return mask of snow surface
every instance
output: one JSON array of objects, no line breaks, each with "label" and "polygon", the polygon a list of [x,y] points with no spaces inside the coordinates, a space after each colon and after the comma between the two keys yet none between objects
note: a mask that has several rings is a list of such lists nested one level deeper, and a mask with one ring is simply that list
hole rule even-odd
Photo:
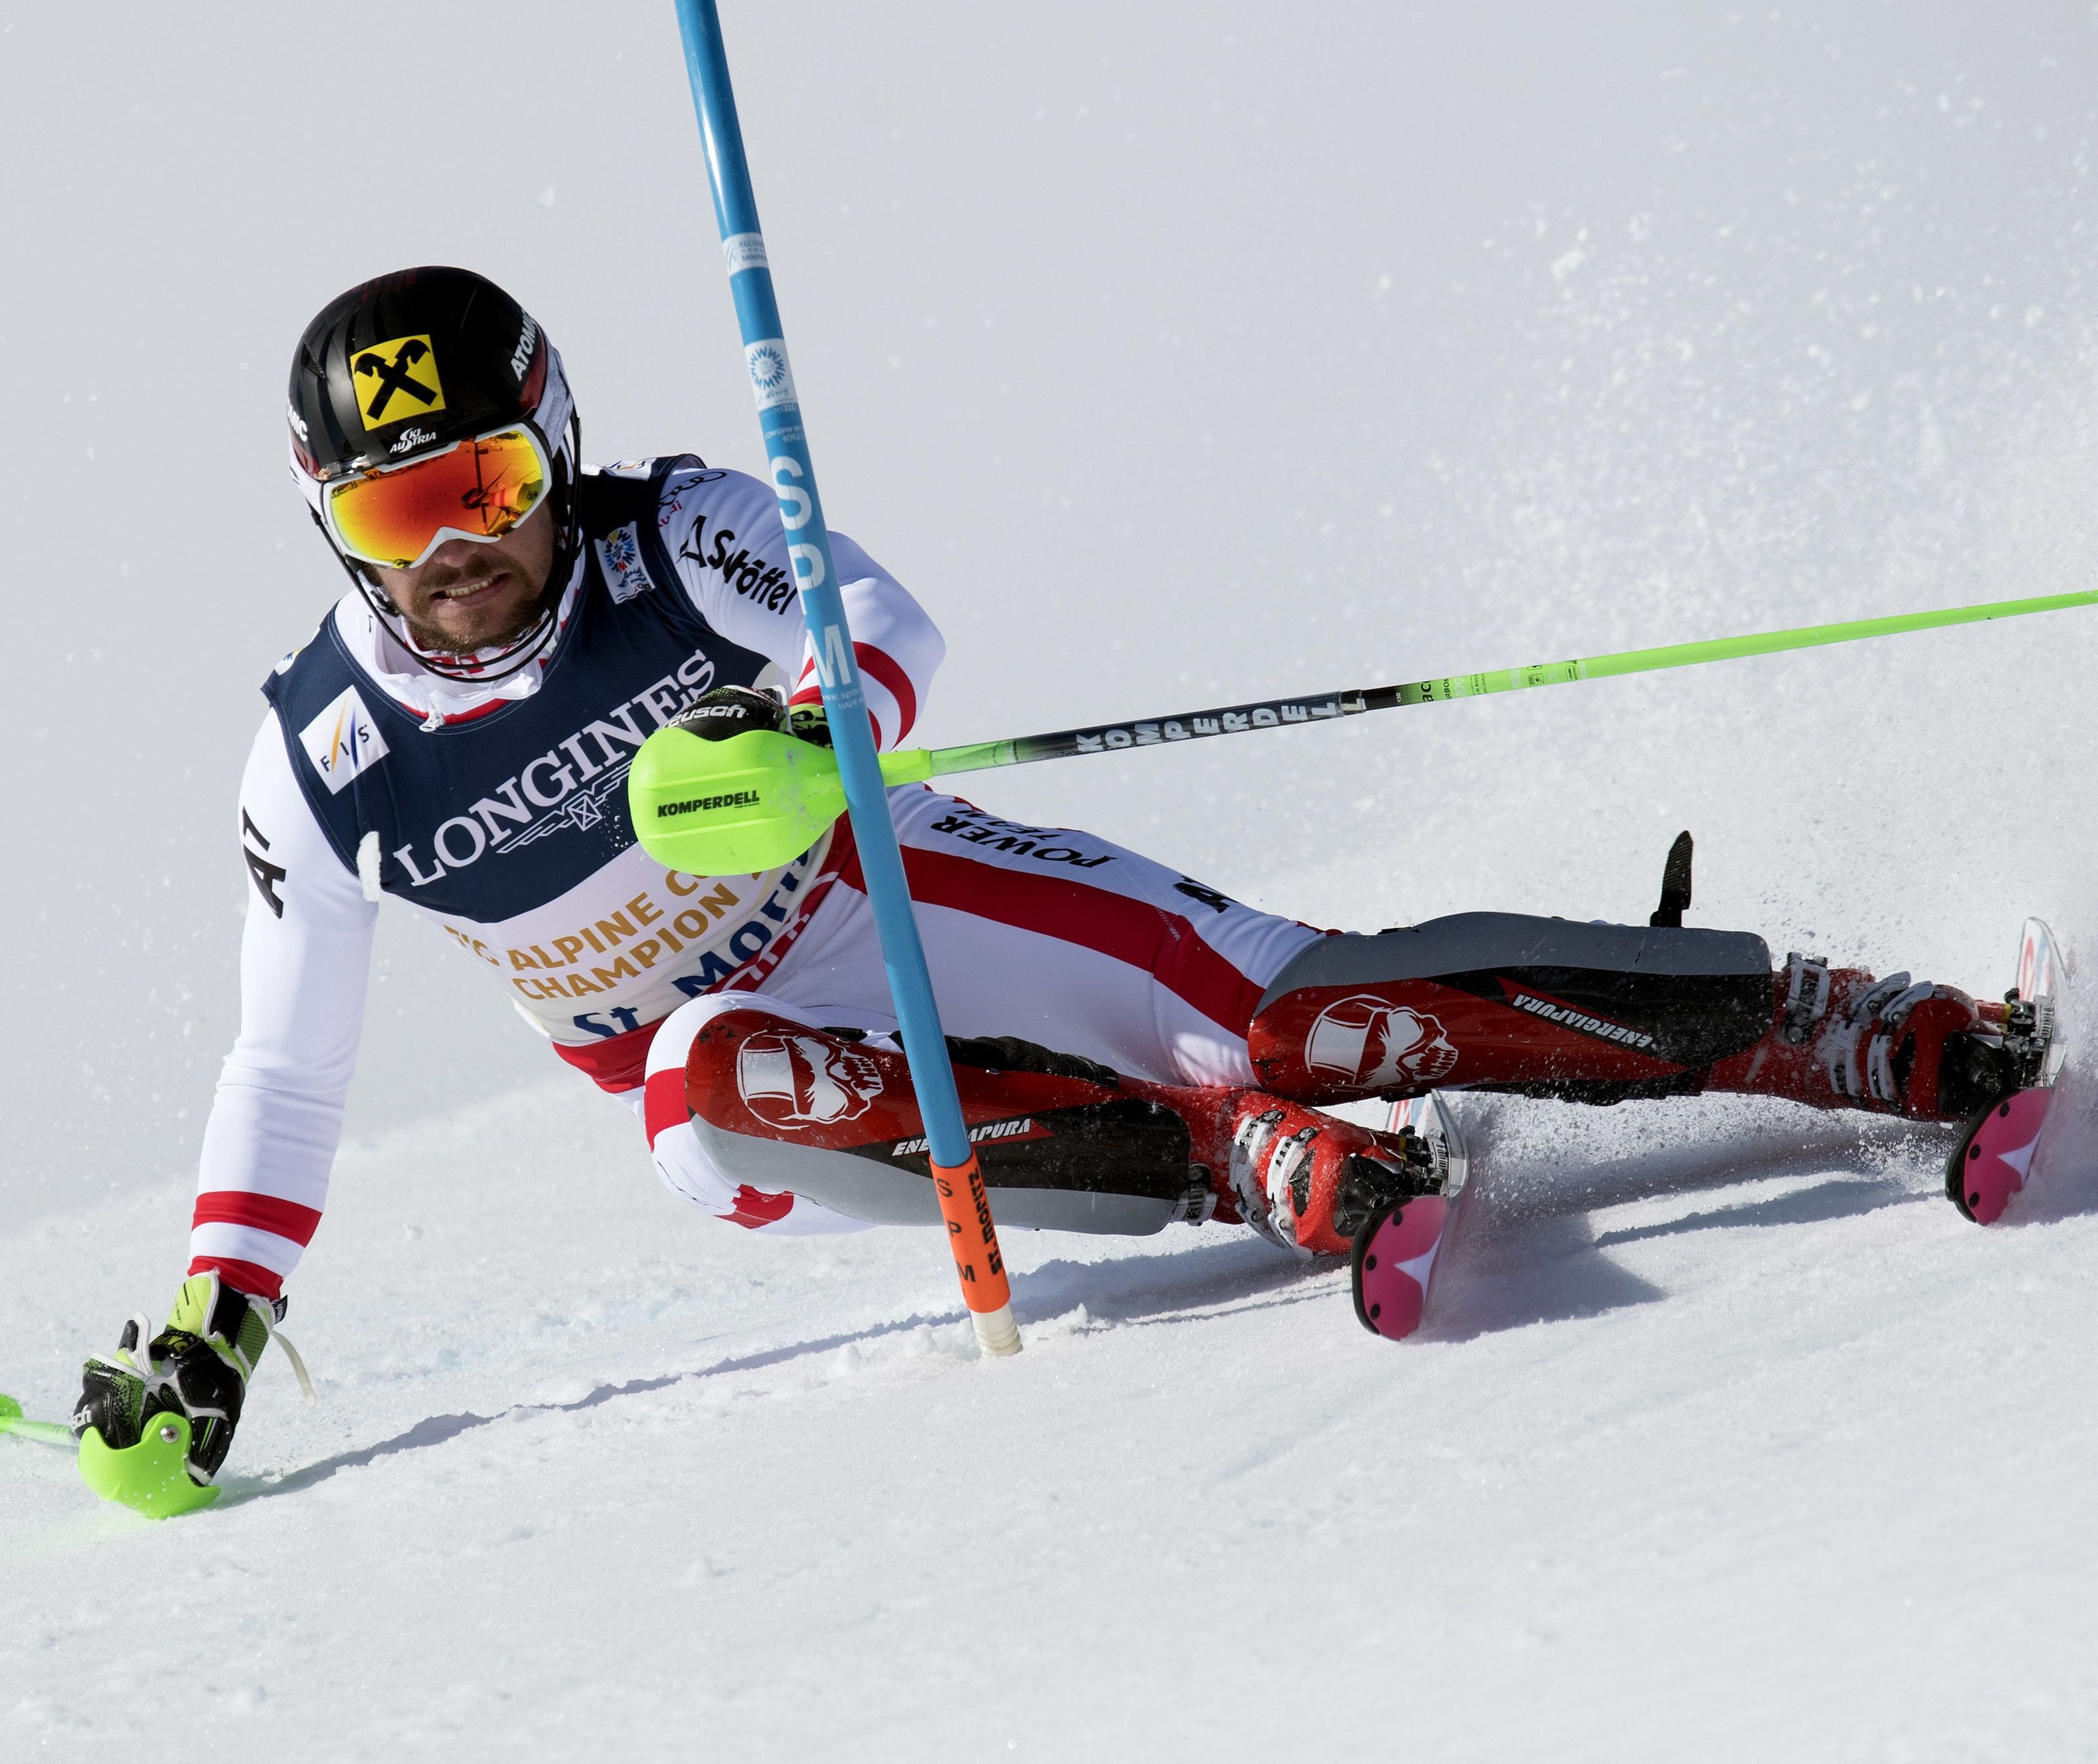
[{"label": "snow surface", "polygon": [[[232,1757],[814,1757],[2079,1758],[2098,1732],[2092,1407],[2094,1196],[2061,1174],[2053,1223],[1979,1231],[1942,1197],[1942,1134],[1856,1128],[1773,1104],[1500,1110],[1423,1336],[1393,1347],[1358,1328],[1338,1270],[1297,1266],[1240,1231],[1177,1226],[1152,1240],[1012,1240],[1025,1354],[980,1361],[930,1233],[767,1242],[683,1212],[642,1173],[625,1112],[553,1085],[347,1152],[327,1231],[288,1319],[323,1397],[302,1409],[282,1365],[261,1372],[220,1507],[160,1526],[88,1500],[64,1452],[8,1443],[1,1696],[11,1756],[101,1757],[173,1718]],[[182,1205],[173,1193],[8,1233],[0,1320],[33,1406],[64,1412],[79,1331],[42,1295],[68,1290],[84,1315],[119,1316],[137,1292],[93,1252],[104,1236],[144,1239]]]},{"label": "snow surface", "polygon": [[[684,1212],[648,1176],[631,1118],[565,1073],[428,930],[388,914],[349,1146],[288,1324],[321,1382],[309,1411],[281,1365],[261,1372],[219,1509],[160,1528],[88,1499],[63,1453],[0,1439],[0,1755],[103,1761],[148,1744],[239,1760],[962,1757],[2036,1760],[2098,1757],[2091,1074],[2080,1072],[2048,1220],[1977,1231],[1938,1192],[1942,1140],[1739,1103],[1503,1110],[1422,1338],[1391,1348],[1355,1327],[1340,1280],[1215,1227],[1136,1241],[1014,1240],[1025,1356],[975,1360],[935,1238],[767,1242]],[[951,638],[928,743],[2090,585],[2098,485],[2098,35],[2083,5],[1486,0],[1467,7],[733,3],[723,7],[773,258],[831,515],[913,586]],[[6,991],[0,1014],[0,1389],[62,1417],[82,1357],[178,1278],[201,1107],[232,1025],[241,870],[230,798],[267,669],[342,588],[283,475],[281,369],[307,316],[342,287],[404,263],[467,262],[516,289],[564,351],[595,458],[685,449],[761,464],[669,7],[449,7],[91,8],[0,0],[0,204],[22,273],[0,284],[10,556]],[[2098,613],[2075,612],[981,779],[1000,813],[1099,828],[1240,897],[1320,923],[1370,928],[1473,907],[1643,921],[1675,831],[1699,836],[1696,924],[1995,992],[2028,911],[2097,962]],[[231,548],[190,546],[201,482]]]}]

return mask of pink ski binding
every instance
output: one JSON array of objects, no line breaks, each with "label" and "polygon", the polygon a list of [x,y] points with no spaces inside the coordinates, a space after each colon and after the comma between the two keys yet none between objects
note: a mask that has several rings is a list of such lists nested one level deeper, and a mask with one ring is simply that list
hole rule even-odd
[{"label": "pink ski binding", "polygon": [[2028,1064],[2033,1081],[1984,1110],[1970,1122],[1947,1165],[1947,1193],[1962,1213],[1978,1224],[1990,1224],[2001,1219],[2029,1181],[2054,1095],[2052,1087],[2066,1051],[2056,1031],[2059,993],[2067,974],[2052,934],[2043,921],[2027,919],[2019,951],[2017,985],[2007,998],[2006,1046]]},{"label": "pink ski binding", "polygon": [[1468,1174],[1467,1149],[1452,1112],[1433,1094],[1395,1103],[1389,1126],[1393,1132],[1411,1132],[1423,1141],[1442,1179],[1440,1192],[1414,1196],[1378,1208],[1355,1234],[1350,1261],[1355,1313],[1365,1328],[1389,1340],[1401,1340],[1417,1329],[1424,1314],[1434,1266]]}]

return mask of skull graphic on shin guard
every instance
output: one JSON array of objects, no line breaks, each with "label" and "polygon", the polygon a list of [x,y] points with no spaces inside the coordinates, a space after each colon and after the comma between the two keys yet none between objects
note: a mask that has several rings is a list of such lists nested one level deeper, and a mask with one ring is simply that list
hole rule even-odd
[{"label": "skull graphic on shin guard", "polygon": [[768,1029],[748,1036],[736,1050],[737,1091],[753,1116],[781,1128],[801,1124],[828,1124],[854,1119],[865,1113],[884,1088],[880,1064],[867,1054],[824,1036]]},{"label": "skull graphic on shin guard", "polygon": [[1367,1091],[1398,1086],[1430,1088],[1447,1075],[1457,1064],[1458,1053],[1438,1020],[1370,994],[1358,994],[1328,1006],[1315,1020],[1306,1038],[1303,1060],[1310,1072]]}]

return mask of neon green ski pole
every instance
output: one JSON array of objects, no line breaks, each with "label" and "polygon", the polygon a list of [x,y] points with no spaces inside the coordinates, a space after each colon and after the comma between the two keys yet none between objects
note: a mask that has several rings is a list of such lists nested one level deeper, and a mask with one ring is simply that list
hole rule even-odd
[{"label": "neon green ski pole", "polygon": [[1644,648],[1289,700],[1272,700],[929,751],[926,777],[1310,722],[1380,710],[1692,665],[2096,604],[2097,590]]},{"label": "neon green ski pole", "polygon": [[10,1397],[0,1394],[0,1433],[9,1434],[42,1442],[70,1447],[75,1443],[72,1430],[68,1424],[24,1420],[20,1403]]},{"label": "neon green ski pole", "polygon": [[[1653,671],[2098,604],[2096,590],[1620,652],[1380,687],[1276,699],[947,748],[893,752],[880,757],[884,781],[893,786],[954,774],[1317,722],[1386,709]],[[827,751],[784,735],[755,731],[716,743],[671,728],[652,735],[637,755],[629,779],[630,811],[641,844],[659,862],[700,875],[753,872],[787,862],[808,849],[845,807],[835,761]]]}]

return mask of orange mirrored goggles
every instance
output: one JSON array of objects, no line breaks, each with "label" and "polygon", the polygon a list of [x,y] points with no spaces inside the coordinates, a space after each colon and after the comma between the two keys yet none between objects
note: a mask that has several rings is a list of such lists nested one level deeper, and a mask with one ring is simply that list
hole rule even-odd
[{"label": "orange mirrored goggles", "polygon": [[511,427],[459,442],[441,453],[368,471],[323,486],[323,505],[327,531],[346,554],[363,562],[404,569],[419,565],[449,538],[487,542],[507,536],[539,505],[552,479],[543,445],[529,428]]}]

